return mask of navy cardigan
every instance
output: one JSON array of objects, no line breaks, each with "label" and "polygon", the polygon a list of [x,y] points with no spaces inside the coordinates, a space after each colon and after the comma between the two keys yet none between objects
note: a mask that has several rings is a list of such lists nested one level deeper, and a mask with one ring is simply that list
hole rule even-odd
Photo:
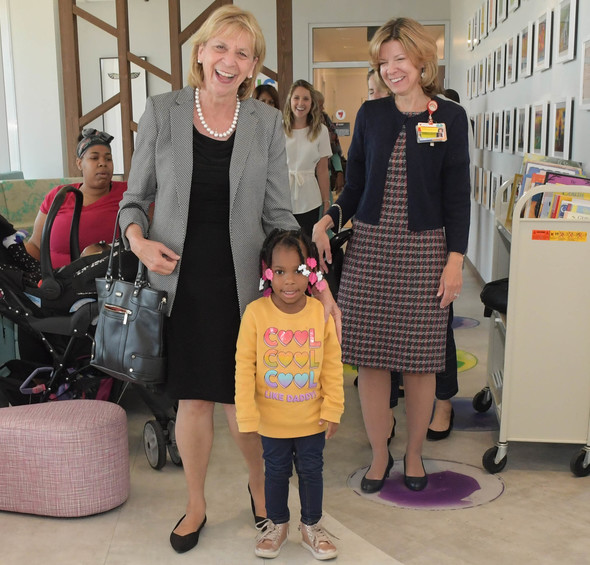
[{"label": "navy cardigan", "polygon": [[364,102],[357,115],[352,142],[349,150],[345,186],[336,203],[327,212],[334,222],[335,230],[339,229],[339,205],[342,211],[342,226],[353,216],[362,222],[377,225],[379,221],[388,166],[394,145],[404,123],[406,128],[406,149],[408,188],[408,228],[413,231],[419,231],[445,228],[447,250],[465,254],[467,247],[470,218],[470,185],[468,139],[468,120],[464,109],[456,103],[436,97],[438,108],[433,115],[434,122],[445,122],[447,130],[447,141],[435,143],[433,147],[428,143],[419,144],[416,140],[416,123],[428,121],[428,111],[412,117],[406,116],[397,109],[392,96],[377,100]]}]

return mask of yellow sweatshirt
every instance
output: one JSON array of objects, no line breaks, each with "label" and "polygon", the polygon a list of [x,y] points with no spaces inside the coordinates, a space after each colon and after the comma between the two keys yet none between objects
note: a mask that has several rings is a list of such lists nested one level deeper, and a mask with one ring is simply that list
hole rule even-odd
[{"label": "yellow sweatshirt", "polygon": [[341,360],[341,351],[332,317],[324,322],[324,308],[318,300],[308,297],[305,308],[296,314],[285,314],[275,306],[270,297],[263,297],[248,305],[242,318],[237,344],[236,361],[236,393],[235,397],[238,427],[241,432],[258,432],[263,436],[275,438],[290,438],[307,436],[319,433],[327,428],[327,424],[319,425],[319,419],[339,423],[344,409],[343,368]]}]

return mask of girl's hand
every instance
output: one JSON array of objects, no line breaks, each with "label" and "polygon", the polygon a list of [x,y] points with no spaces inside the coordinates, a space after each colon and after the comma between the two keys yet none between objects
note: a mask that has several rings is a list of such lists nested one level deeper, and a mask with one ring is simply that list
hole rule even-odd
[{"label": "girl's hand", "polygon": [[440,307],[445,308],[459,296],[462,288],[462,278],[463,256],[455,252],[450,252],[446,265],[441,276],[437,297],[441,297]]},{"label": "girl's hand", "polygon": [[[326,439],[330,439],[334,436],[338,429],[339,425],[338,423],[331,422],[327,422],[327,428],[326,433],[325,435]],[[320,420],[319,425],[323,426],[325,422],[324,420]]]}]

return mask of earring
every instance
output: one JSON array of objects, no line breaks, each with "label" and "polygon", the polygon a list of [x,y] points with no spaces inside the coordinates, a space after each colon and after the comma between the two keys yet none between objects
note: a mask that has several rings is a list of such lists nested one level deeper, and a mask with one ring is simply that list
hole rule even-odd
[{"label": "earring", "polygon": [[425,72],[424,69],[422,69],[421,76],[422,80],[425,76]]},{"label": "earring", "polygon": [[197,60],[198,65],[199,64],[201,64],[203,63],[199,60]]},{"label": "earring", "polygon": [[251,79],[252,79],[252,75],[250,75],[246,78]]}]

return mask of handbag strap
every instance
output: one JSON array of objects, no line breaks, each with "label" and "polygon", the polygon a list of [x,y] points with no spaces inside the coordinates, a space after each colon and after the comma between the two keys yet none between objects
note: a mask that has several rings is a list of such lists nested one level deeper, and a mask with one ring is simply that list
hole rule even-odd
[{"label": "handbag strap", "polygon": [[[133,208],[140,209],[145,215],[145,211],[139,203],[131,202],[120,207],[116,217],[110,254],[105,277],[107,290],[115,277],[121,280],[123,271],[121,263],[122,259],[121,246],[122,237],[117,238],[117,234],[120,230],[120,214],[124,209]],[[147,283],[145,276],[145,266],[138,257],[138,268],[136,278],[134,284],[137,293],[139,289]],[[114,261],[115,249],[118,257],[117,273],[114,272]]]}]

